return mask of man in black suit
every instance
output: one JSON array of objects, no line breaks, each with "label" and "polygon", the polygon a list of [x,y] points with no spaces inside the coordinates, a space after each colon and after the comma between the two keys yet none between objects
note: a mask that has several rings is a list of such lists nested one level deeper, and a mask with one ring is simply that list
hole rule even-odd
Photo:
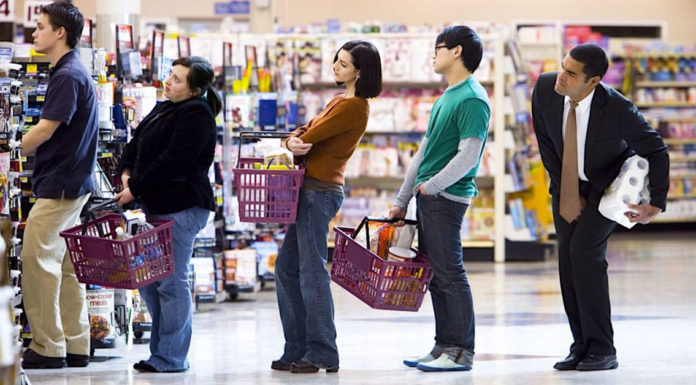
[{"label": "man in black suit", "polygon": [[560,283],[564,306],[569,321],[573,339],[568,357],[553,366],[558,370],[606,370],[618,367],[613,339],[607,272],[606,252],[607,240],[617,224],[599,214],[598,205],[604,191],[617,176],[624,161],[636,153],[649,161],[650,201],[640,205],[629,205],[631,211],[625,213],[632,222],[647,223],[665,209],[669,180],[669,162],[667,148],[659,134],[648,124],[632,103],[612,88],[600,82],[608,67],[608,60],[604,51],[596,44],[582,44],[572,49],[564,59],[561,72],[541,74],[535,86],[532,103],[533,122],[543,163],[550,175],[553,213],[558,243]]}]

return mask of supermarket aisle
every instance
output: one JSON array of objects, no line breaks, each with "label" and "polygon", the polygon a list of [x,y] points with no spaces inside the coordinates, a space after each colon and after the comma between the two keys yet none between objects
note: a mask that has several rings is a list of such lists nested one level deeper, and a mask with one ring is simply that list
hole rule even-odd
[{"label": "supermarket aisle", "polygon": [[282,340],[274,293],[268,290],[257,294],[250,300],[218,305],[204,305],[194,319],[194,339],[190,356],[192,371],[181,374],[142,374],[132,371],[132,364],[146,357],[146,347],[138,344],[130,353],[123,350],[97,350],[97,356],[120,356],[103,363],[92,363],[88,368],[27,372],[33,384],[59,384],[82,385],[121,384],[381,384],[407,383],[426,384],[631,384],[693,384],[696,368],[693,362],[696,357],[696,302],[692,294],[696,287],[696,240],[692,234],[650,236],[617,234],[610,243],[610,275],[616,343],[620,365],[618,370],[602,372],[559,372],[552,369],[552,363],[566,355],[570,335],[561,306],[555,262],[494,265],[490,263],[468,263],[477,313],[477,354],[472,372],[426,374],[402,365],[401,360],[406,356],[423,354],[431,347],[433,330],[431,305],[427,300],[419,312],[414,314],[371,310],[338,287],[334,287],[341,367],[339,374],[294,374],[269,370],[270,362],[280,356]]}]

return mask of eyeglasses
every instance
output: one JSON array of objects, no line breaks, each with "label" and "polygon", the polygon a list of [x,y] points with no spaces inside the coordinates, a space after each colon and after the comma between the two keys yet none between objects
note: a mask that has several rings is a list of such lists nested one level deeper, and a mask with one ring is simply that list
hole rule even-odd
[{"label": "eyeglasses", "polygon": [[434,52],[436,56],[438,51],[438,50],[442,48],[449,48],[444,44],[440,45],[438,45],[434,47]]}]

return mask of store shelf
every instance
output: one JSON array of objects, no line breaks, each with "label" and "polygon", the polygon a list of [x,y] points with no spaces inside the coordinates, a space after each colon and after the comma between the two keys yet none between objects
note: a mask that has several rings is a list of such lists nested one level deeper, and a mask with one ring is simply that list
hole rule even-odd
[{"label": "store shelf", "polygon": [[674,117],[665,117],[659,118],[659,122],[670,123],[687,123],[691,122],[696,123],[696,117],[688,116],[678,116]]},{"label": "store shelf", "polygon": [[658,217],[654,219],[649,223],[691,223],[696,222],[696,217],[673,218],[669,217],[662,217],[658,216]]},{"label": "store shelf", "polygon": [[560,41],[526,41],[518,40],[518,44],[525,47],[535,47],[554,48],[558,47],[561,43]]},{"label": "store shelf", "polygon": [[683,88],[696,87],[696,81],[642,81],[640,82],[636,82],[636,87],[639,88]]},{"label": "store shelf", "polygon": [[360,177],[346,177],[345,180],[346,186],[351,187],[359,186],[376,187],[399,189],[403,181],[403,177],[389,176],[362,176]]},{"label": "store shelf", "polygon": [[[383,81],[382,87],[388,89],[398,88],[433,89],[443,89],[447,87],[446,82],[424,82],[390,81]],[[321,90],[334,88],[341,89],[342,87],[333,82],[321,82],[317,83],[303,83],[301,87],[302,89],[313,90]],[[479,80],[482,84],[486,82],[486,80]]]},{"label": "store shelf", "polygon": [[670,179],[674,179],[691,178],[696,178],[696,171],[692,171],[694,172],[680,172],[670,173]]},{"label": "store shelf", "polygon": [[661,102],[656,103],[635,103],[636,107],[641,108],[696,108],[696,103],[691,103],[669,102]]},{"label": "store shelf", "polygon": [[670,158],[670,162],[696,162],[696,155],[688,156],[671,156],[670,154],[669,160]]},{"label": "store shelf", "polygon": [[690,193],[692,194],[673,195],[669,195],[668,194],[667,199],[671,200],[688,199],[692,199],[696,198],[696,193]]},{"label": "store shelf", "polygon": [[667,139],[663,139],[665,143],[666,144],[670,145],[691,144],[696,144],[696,138],[665,138]]},{"label": "store shelf", "polygon": [[490,240],[468,240],[462,242],[462,247],[467,248],[490,248],[494,247],[494,242]]},{"label": "store shelf", "polygon": [[426,133],[422,131],[365,131],[365,135],[406,135],[417,134],[422,135]]}]

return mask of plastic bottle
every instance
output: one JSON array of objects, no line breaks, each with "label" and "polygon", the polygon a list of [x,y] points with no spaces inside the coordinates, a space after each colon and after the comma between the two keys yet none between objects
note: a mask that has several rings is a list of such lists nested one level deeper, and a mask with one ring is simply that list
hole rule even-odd
[{"label": "plastic bottle", "polygon": [[126,232],[125,231],[121,226],[115,228],[116,236],[117,239],[120,240],[125,240],[131,238],[132,236]]}]

